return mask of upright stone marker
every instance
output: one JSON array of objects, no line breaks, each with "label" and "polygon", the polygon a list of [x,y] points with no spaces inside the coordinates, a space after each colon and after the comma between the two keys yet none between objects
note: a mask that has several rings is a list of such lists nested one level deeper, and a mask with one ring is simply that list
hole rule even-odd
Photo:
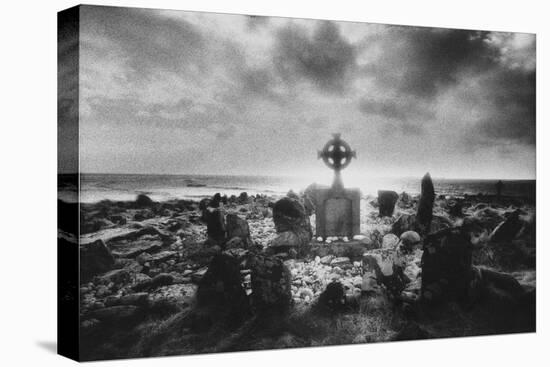
[{"label": "upright stone marker", "polygon": [[334,134],[332,139],[326,144],[322,150],[318,152],[318,158],[322,159],[328,167],[334,170],[334,179],[331,188],[317,188],[314,192],[316,207],[316,236],[324,238],[331,236],[346,236],[350,238],[360,233],[360,198],[361,194],[359,189],[344,189],[340,171],[349,165],[351,159],[356,157],[355,151],[352,151],[348,143],[341,139],[339,134]]}]

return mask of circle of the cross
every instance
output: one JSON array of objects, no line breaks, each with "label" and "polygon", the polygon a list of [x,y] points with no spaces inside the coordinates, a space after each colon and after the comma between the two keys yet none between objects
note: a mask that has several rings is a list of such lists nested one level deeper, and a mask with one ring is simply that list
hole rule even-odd
[{"label": "circle of the cross", "polygon": [[336,171],[339,171],[347,167],[351,161],[351,158],[356,158],[356,152],[351,150],[351,148],[348,143],[340,138],[340,134],[333,134],[333,138],[327,142],[322,150],[318,152],[318,158],[322,158],[325,164],[330,168]]}]

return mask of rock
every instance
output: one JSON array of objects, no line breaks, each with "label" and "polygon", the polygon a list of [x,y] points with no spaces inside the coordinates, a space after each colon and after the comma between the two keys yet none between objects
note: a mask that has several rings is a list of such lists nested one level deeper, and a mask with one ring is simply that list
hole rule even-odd
[{"label": "rock", "polygon": [[397,207],[405,209],[410,208],[413,206],[413,201],[412,196],[405,192],[402,192],[399,196],[397,203]]},{"label": "rock", "polygon": [[228,239],[240,238],[246,249],[251,242],[250,235],[250,231],[248,223],[245,219],[240,218],[237,214],[228,214],[225,219],[226,221],[226,231]]},{"label": "rock", "polygon": [[468,293],[470,282],[472,278],[472,251],[473,249],[468,236],[461,228],[450,228],[428,235],[424,241],[424,249],[422,257],[422,277],[421,294],[423,299],[429,302],[444,301],[466,301],[468,297]]},{"label": "rock", "polygon": [[402,233],[400,238],[402,246],[403,246],[404,250],[408,251],[412,250],[414,246],[420,244],[421,239],[419,234],[417,232],[413,231],[407,231]]},{"label": "rock", "polygon": [[430,174],[426,173],[422,179],[421,186],[421,194],[417,209],[416,218],[417,223],[420,227],[419,229],[421,233],[425,233],[429,232],[430,226],[432,220],[433,212],[433,206],[435,198],[435,193],[433,183]]},{"label": "rock", "polygon": [[405,265],[406,267],[405,260],[396,250],[381,249],[370,251],[364,254],[362,264],[363,262],[363,272],[371,277],[376,278],[378,284],[383,284],[392,296],[398,297],[410,281],[404,273]]},{"label": "rock", "polygon": [[400,236],[403,232],[410,231],[416,231],[416,215],[412,214],[403,214],[393,223],[392,227],[391,232],[398,236]]},{"label": "rock", "polygon": [[382,243],[381,247],[384,249],[396,249],[399,243],[400,239],[396,235],[389,233],[391,234],[386,234],[382,239]]},{"label": "rock", "polygon": [[273,219],[275,226],[277,232],[293,231],[301,228],[311,235],[311,227],[303,205],[298,200],[287,197],[285,197],[276,202],[273,207]]},{"label": "rock", "polygon": [[133,258],[144,253],[153,253],[162,249],[163,243],[161,240],[154,238],[146,238],[150,236],[143,236],[142,238],[134,241],[129,242],[129,241],[123,244],[113,244],[112,247],[113,248],[112,253],[118,257],[127,258]]},{"label": "rock", "polygon": [[490,235],[490,241],[494,242],[497,241],[510,241],[514,239],[523,227],[523,221],[519,218],[520,210],[518,209],[509,215],[507,219],[499,224]]},{"label": "rock", "polygon": [[126,283],[130,281],[130,273],[125,269],[116,269],[106,273],[100,277],[99,276],[99,281],[104,284],[108,284],[111,282],[115,284],[117,284]]},{"label": "rock", "polygon": [[338,258],[334,258],[330,263],[331,266],[338,266],[340,267],[347,266],[351,265],[351,262],[349,258],[347,257],[336,257]]},{"label": "rock", "polygon": [[161,273],[152,278],[150,288],[153,289],[161,287],[166,285],[170,285],[174,282],[174,278],[172,275],[165,273]]},{"label": "rock", "polygon": [[310,238],[311,240],[310,234],[303,229],[299,228],[292,231],[288,231],[280,233],[270,242],[270,247],[280,249],[280,251],[285,251],[291,248],[295,248],[298,252],[302,253],[309,244]]},{"label": "rock", "polygon": [[106,298],[105,302],[105,306],[107,307],[121,305],[126,305],[143,306],[145,307],[149,305],[149,294],[144,292],[139,293],[135,293],[122,296],[111,296]]},{"label": "rock", "polygon": [[223,213],[220,209],[208,208],[203,212],[203,217],[207,225],[207,233],[209,238],[216,243],[220,243],[225,241],[226,235],[226,228],[225,219]]},{"label": "rock", "polygon": [[136,306],[130,305],[119,305],[117,306],[105,307],[88,312],[85,316],[86,319],[96,319],[101,321],[118,322],[123,321],[127,321],[131,319],[138,319],[141,315],[140,308]]},{"label": "rock", "polygon": [[335,257],[334,255],[328,255],[321,258],[320,259],[320,263],[324,265],[330,265],[332,261]]},{"label": "rock", "polygon": [[457,217],[461,217],[464,215],[463,210],[463,202],[458,200],[457,199],[449,208],[449,213],[453,216]]},{"label": "rock", "polygon": [[139,194],[136,199],[135,202],[135,206],[139,208],[145,208],[150,207],[154,205],[154,201],[146,195],[144,194]]},{"label": "rock", "polygon": [[177,252],[175,251],[171,251],[165,250],[167,251],[162,251],[158,253],[156,253],[152,255],[149,261],[152,265],[157,265],[161,263],[165,262],[177,256]]},{"label": "rock", "polygon": [[392,216],[394,211],[395,205],[399,196],[395,191],[379,190],[378,192],[378,196],[379,214],[381,217],[386,216]]},{"label": "rock", "polygon": [[268,312],[283,313],[289,310],[292,300],[290,272],[281,259],[273,256],[256,256],[253,260],[251,265],[251,276],[252,298],[253,306],[256,311],[261,313]]},{"label": "rock", "polygon": [[238,198],[239,203],[243,204],[248,203],[249,199],[247,192],[241,192]]},{"label": "rock", "polygon": [[[82,240],[79,247],[80,255],[80,271],[81,281],[87,281],[96,275],[110,270],[114,264],[114,258],[111,253],[102,240],[97,240],[90,243],[83,243]],[[69,243],[67,244],[76,246],[76,244]]]},{"label": "rock", "polygon": [[239,261],[230,255],[224,254],[220,254],[213,257],[208,267],[208,269],[201,278],[199,282],[196,294],[197,298],[197,306],[200,308],[206,308],[216,313],[226,314],[231,317],[242,319],[249,313],[249,302],[245,291],[241,283],[241,278]]},{"label": "rock", "polygon": [[339,311],[345,308],[346,302],[345,292],[343,284],[339,282],[333,282],[328,284],[325,290],[321,294],[318,301],[318,305],[327,310],[334,312]]}]

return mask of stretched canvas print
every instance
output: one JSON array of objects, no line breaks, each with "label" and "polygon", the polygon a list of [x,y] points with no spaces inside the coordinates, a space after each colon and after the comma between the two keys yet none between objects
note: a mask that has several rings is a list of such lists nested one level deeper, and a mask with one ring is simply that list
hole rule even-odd
[{"label": "stretched canvas print", "polygon": [[525,332],[535,332],[536,257],[535,228],[535,34],[419,27],[337,21],[81,5],[58,13],[58,253],[58,352],[77,361],[289,348]]}]

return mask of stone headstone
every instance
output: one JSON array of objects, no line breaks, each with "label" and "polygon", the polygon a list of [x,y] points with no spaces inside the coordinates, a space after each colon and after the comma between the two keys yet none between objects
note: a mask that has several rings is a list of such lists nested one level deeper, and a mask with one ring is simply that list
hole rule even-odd
[{"label": "stone headstone", "polygon": [[351,162],[351,158],[355,157],[355,153],[346,142],[341,139],[339,134],[335,134],[333,139],[330,140],[319,153],[319,158],[322,158],[327,166],[335,171],[333,183],[330,188],[324,187],[318,187],[313,191],[316,217],[316,236],[325,238],[331,236],[335,236],[351,238],[360,233],[360,200],[361,194],[359,189],[348,189],[344,188],[340,172],[344,168]]},{"label": "stone headstone", "polygon": [[387,216],[392,216],[394,211],[395,205],[399,197],[399,195],[394,191],[383,190],[379,190],[378,193],[379,215],[382,217]]}]

